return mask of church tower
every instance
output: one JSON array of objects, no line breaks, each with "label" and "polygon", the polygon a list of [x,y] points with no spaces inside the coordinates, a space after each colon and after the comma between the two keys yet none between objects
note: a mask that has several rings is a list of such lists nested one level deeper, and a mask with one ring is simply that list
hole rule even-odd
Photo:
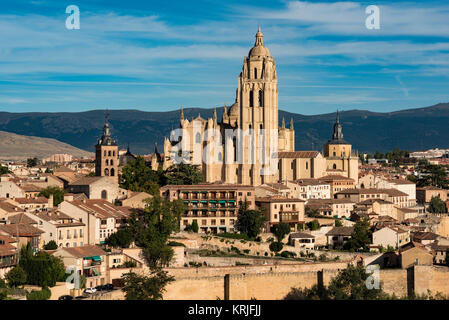
[{"label": "church tower", "polygon": [[118,146],[115,140],[111,136],[108,120],[108,113],[106,113],[105,118],[105,122],[103,130],[103,135],[98,141],[96,148],[96,156],[95,163],[96,161],[95,176],[104,176],[108,177],[116,183],[118,183],[118,165],[119,159],[118,150]]},{"label": "church tower", "polygon": [[[273,132],[277,133],[278,127],[278,96],[277,77],[275,60],[271,55],[269,50],[264,46],[263,39],[263,34],[259,26],[254,46],[249,52],[248,57],[244,58],[242,71],[239,76],[236,101],[239,106],[239,116],[237,126],[245,132],[247,130],[254,130],[254,134],[255,140],[252,146],[246,137],[242,148],[250,152],[243,152],[244,156],[244,164],[239,165],[238,174],[238,183],[253,185],[259,185],[268,182],[273,182],[273,176],[266,175],[262,175],[261,169],[264,165],[262,163],[264,159],[260,159],[259,154],[266,159],[266,167],[269,167],[270,149]],[[259,150],[259,139],[264,139],[265,150]],[[251,156],[254,164],[251,164]]]}]

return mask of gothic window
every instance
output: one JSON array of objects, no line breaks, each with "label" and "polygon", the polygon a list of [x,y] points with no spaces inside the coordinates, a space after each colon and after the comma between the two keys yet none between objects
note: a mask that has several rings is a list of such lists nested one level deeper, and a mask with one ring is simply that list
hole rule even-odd
[{"label": "gothic window", "polygon": [[249,103],[250,107],[253,107],[254,103],[253,95],[253,91],[251,90],[249,94]]},{"label": "gothic window", "polygon": [[218,161],[221,162],[222,160],[222,154],[220,151],[218,154]]},{"label": "gothic window", "polygon": [[254,78],[257,79],[257,68],[254,68]]},{"label": "gothic window", "polygon": [[259,90],[259,107],[263,107],[264,103],[264,94],[263,90]]},{"label": "gothic window", "polygon": [[111,177],[112,176],[115,176],[115,171],[113,167],[110,172]]},{"label": "gothic window", "polygon": [[109,176],[109,170],[107,167],[104,171],[105,176]]},{"label": "gothic window", "polygon": [[337,168],[336,164],[333,164],[333,169],[336,170]]},{"label": "gothic window", "polygon": [[201,134],[199,133],[197,133],[195,137],[195,142],[197,143],[201,143]]}]

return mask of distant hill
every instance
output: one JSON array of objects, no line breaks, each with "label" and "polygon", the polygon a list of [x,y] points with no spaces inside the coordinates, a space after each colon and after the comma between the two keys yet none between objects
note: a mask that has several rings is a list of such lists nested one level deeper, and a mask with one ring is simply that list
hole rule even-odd
[{"label": "distant hill", "polygon": [[0,131],[0,159],[5,160],[19,160],[33,157],[44,158],[57,153],[63,153],[70,154],[76,157],[91,157],[93,154],[53,139],[19,135],[12,133]]},{"label": "distant hill", "polygon": [[[341,120],[343,127],[344,138],[353,144],[353,147],[361,152],[388,151],[396,147],[412,151],[436,147],[449,148],[449,103],[442,103],[429,107],[385,113],[379,113],[361,110],[353,110],[341,112]],[[95,110],[86,112],[72,113],[14,113],[0,112],[0,130],[24,135],[53,138],[79,148],[93,152],[97,139],[101,136],[104,119],[104,110]],[[120,148],[126,148],[129,142],[132,153],[144,154],[153,152],[155,141],[159,144],[161,151],[164,136],[168,136],[171,129],[178,127],[180,111],[156,112],[146,112],[135,110],[111,110],[109,116],[112,133],[119,143]],[[309,116],[281,111],[279,111],[279,122],[284,116],[288,127],[292,116],[296,134],[296,150],[309,150],[313,149],[321,151],[325,142],[331,137],[333,124],[335,120],[335,113]],[[213,109],[190,108],[184,110],[185,117],[191,119],[200,113],[203,118],[213,117]],[[219,120],[224,108],[217,108]]]}]

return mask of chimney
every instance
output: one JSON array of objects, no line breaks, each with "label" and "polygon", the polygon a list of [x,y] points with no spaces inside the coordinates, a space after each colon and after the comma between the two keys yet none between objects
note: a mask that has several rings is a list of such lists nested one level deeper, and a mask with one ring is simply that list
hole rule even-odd
[{"label": "chimney", "polygon": [[48,206],[49,208],[53,208],[54,195],[52,194],[50,194],[48,201]]}]

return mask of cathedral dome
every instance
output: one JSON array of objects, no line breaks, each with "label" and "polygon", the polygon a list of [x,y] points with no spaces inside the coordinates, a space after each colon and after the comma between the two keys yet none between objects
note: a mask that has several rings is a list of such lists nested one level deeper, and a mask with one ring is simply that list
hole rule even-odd
[{"label": "cathedral dome", "polygon": [[270,51],[264,46],[263,41],[263,34],[260,29],[260,25],[257,33],[256,36],[256,41],[254,46],[249,52],[249,57],[258,56],[271,56]]}]

